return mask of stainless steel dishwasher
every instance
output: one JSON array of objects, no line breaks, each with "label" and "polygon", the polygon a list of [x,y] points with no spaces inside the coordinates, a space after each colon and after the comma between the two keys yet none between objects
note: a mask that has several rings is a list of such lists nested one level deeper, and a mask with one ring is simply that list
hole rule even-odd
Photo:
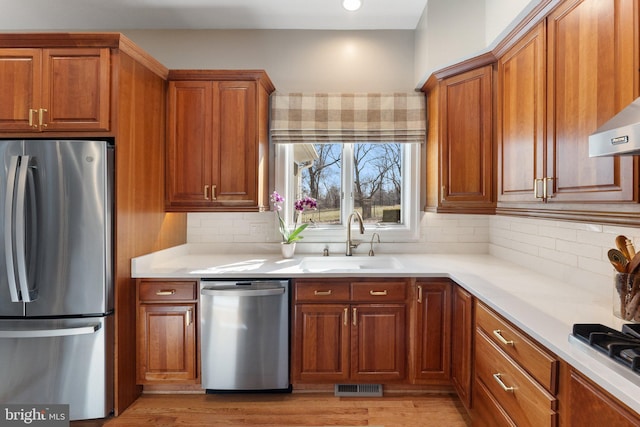
[{"label": "stainless steel dishwasher", "polygon": [[289,280],[255,280],[217,281],[201,279],[200,284],[201,299],[200,306],[202,387],[209,393],[252,391],[291,391],[289,376]]}]

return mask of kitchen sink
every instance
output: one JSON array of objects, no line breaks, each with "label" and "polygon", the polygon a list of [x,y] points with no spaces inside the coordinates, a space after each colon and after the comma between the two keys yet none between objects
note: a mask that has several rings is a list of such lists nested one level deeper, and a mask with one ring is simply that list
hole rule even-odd
[{"label": "kitchen sink", "polygon": [[311,272],[328,272],[358,270],[387,270],[402,269],[403,266],[396,257],[390,256],[362,257],[331,256],[327,257],[304,257],[300,263],[299,268],[304,271]]}]

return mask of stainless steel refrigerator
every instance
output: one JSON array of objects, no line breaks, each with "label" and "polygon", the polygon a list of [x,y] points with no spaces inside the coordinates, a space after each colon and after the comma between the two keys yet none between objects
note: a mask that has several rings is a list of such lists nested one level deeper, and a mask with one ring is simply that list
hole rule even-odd
[{"label": "stainless steel refrigerator", "polygon": [[113,146],[106,141],[66,140],[0,140],[0,404],[68,404],[70,420],[101,418],[109,414],[113,407],[113,256],[112,250],[113,192]]}]

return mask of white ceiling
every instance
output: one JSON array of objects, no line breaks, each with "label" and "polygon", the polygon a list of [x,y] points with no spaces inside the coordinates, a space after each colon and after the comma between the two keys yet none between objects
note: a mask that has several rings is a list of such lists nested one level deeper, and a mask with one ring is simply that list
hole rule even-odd
[{"label": "white ceiling", "polygon": [[309,29],[352,30],[375,29],[415,29],[428,0],[363,0],[363,7],[358,12],[346,12],[341,5],[341,0],[0,0],[0,31],[33,31],[64,30],[87,31],[141,29]]}]

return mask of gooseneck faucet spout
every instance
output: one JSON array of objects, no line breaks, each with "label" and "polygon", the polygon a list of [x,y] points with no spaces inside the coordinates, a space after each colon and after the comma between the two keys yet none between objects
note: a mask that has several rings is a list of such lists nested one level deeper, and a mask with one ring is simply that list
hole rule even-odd
[{"label": "gooseneck faucet spout", "polygon": [[349,216],[347,222],[347,234],[346,249],[345,256],[352,256],[352,249],[357,247],[358,245],[357,243],[353,244],[351,237],[351,226],[353,217],[355,216],[359,224],[359,230],[360,234],[364,234],[364,227],[363,220],[361,214],[357,211],[353,211]]}]

